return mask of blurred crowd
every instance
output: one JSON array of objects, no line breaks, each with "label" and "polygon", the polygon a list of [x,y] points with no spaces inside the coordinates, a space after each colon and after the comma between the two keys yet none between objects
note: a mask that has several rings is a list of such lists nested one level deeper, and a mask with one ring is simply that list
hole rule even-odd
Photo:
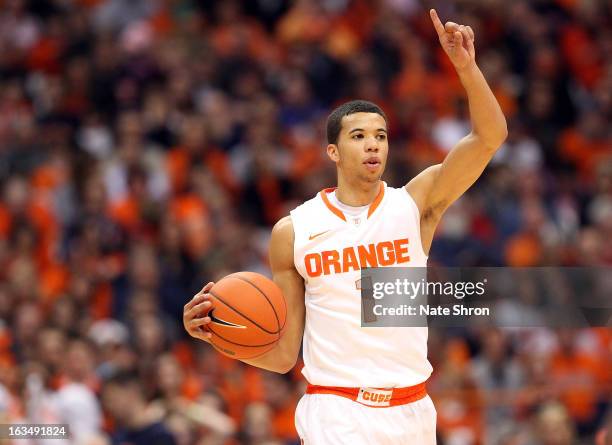
[{"label": "blurred crowd", "polygon": [[[385,181],[398,188],[427,166],[441,161],[456,141],[470,130],[465,94],[434,33],[426,8],[436,6],[442,19],[470,25],[475,30],[477,60],[509,119],[509,138],[476,186],[445,214],[434,241],[429,263],[458,266],[612,266],[612,3],[604,0],[458,0],[451,2],[423,2],[416,0],[0,0],[0,422],[69,423],[75,444],[286,445],[299,443],[293,424],[294,408],[305,387],[298,367],[287,375],[267,373],[223,357],[204,344],[185,337],[181,321],[182,307],[206,282],[243,269],[268,274],[267,253],[270,227],[296,205],[335,183],[335,171],[324,150],[324,121],[331,108],[345,100],[361,98],[380,104],[389,117],[391,148]],[[612,443],[611,396],[612,335],[609,329],[550,330],[545,328],[505,330],[475,328],[431,331],[430,354],[435,370],[428,387],[437,409],[440,445],[560,445]]]}]

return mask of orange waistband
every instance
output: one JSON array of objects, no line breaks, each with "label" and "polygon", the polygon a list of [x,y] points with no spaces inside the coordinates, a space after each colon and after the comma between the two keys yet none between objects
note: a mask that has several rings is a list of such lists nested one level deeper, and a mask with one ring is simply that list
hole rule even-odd
[{"label": "orange waistband", "polygon": [[368,388],[364,387],[360,388],[320,386],[308,384],[306,391],[307,394],[329,394],[341,396],[371,407],[386,407],[403,405],[417,401],[427,396],[426,387],[426,383],[424,382],[413,386],[398,388]]}]

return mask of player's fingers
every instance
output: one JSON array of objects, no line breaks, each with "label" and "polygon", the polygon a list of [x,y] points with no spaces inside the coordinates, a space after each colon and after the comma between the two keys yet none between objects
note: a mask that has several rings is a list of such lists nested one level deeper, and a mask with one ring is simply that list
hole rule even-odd
[{"label": "player's fingers", "polygon": [[462,38],[462,33],[458,31],[457,30],[454,34],[454,43],[457,45],[461,45],[463,37]]},{"label": "player's fingers", "polygon": [[209,282],[197,293],[193,296],[193,297],[184,307],[185,310],[191,309],[191,308],[205,299],[203,297],[210,289],[214,284],[214,282]]},{"label": "player's fingers", "polygon": [[213,286],[214,284],[215,283],[211,281],[206,284],[200,292],[201,293],[207,293]]},{"label": "player's fingers", "polygon": [[468,51],[472,57],[474,54],[476,54],[476,50],[474,47],[474,39],[468,39],[467,43]]},{"label": "player's fingers", "polygon": [[189,334],[193,337],[204,341],[209,342],[212,337],[212,333],[198,328],[196,328]]},{"label": "player's fingers", "polygon": [[211,323],[211,318],[207,316],[203,317],[197,318],[195,318],[189,321],[188,324],[191,329],[196,329],[207,325]]},{"label": "player's fingers", "polygon": [[[206,300],[201,303],[195,306],[190,311],[196,314],[197,314],[207,310],[211,308],[212,304],[211,300]],[[205,295],[209,296],[209,293]]]},{"label": "player's fingers", "polygon": [[198,293],[190,300],[184,305],[184,311],[186,311],[190,309],[197,304],[202,301],[202,296]]},{"label": "player's fingers", "polygon": [[212,287],[214,284],[214,282],[208,282],[196,295],[195,293],[194,298],[198,297],[200,300],[203,295],[207,295],[209,291]]},{"label": "player's fingers", "polygon": [[194,295],[194,296],[184,307],[185,311],[191,309],[194,305],[198,304],[206,298],[206,296],[210,290],[214,285],[214,282],[208,282],[198,293]]},{"label": "player's fingers", "polygon": [[437,33],[440,38],[444,33],[445,31],[444,26],[440,20],[435,9],[430,9],[430,17]]},{"label": "player's fingers", "polygon": [[467,30],[467,26],[465,26],[461,25],[460,27],[459,25],[459,33],[460,31],[462,38],[463,36],[463,44],[464,42],[467,46],[467,42],[468,42],[471,40],[469,31]]},{"label": "player's fingers", "polygon": [[454,33],[458,31],[459,31],[459,26],[457,23],[453,22],[446,22],[444,26],[446,32],[450,33]]},{"label": "player's fingers", "polygon": [[184,306],[184,311],[188,311],[189,310],[206,299],[205,295],[209,295],[208,294],[198,293]]},{"label": "player's fingers", "polygon": [[[202,300],[200,303],[188,310],[184,311],[184,319],[189,320],[194,319],[200,316],[203,312],[207,312],[211,308],[212,302],[208,300]],[[204,294],[203,298],[209,298],[209,294]]]},{"label": "player's fingers", "polygon": [[471,57],[474,57],[475,55],[475,51],[474,40],[470,38],[470,39],[467,40],[467,48],[469,53]]},{"label": "player's fingers", "polygon": [[475,35],[473,29],[472,30],[471,26],[466,26],[469,35],[471,40],[473,41],[475,39]]}]

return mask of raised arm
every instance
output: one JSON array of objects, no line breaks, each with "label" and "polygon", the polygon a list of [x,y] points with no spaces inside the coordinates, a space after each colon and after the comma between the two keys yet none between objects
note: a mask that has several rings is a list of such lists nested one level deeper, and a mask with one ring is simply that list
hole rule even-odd
[{"label": "raised arm", "polygon": [[472,128],[471,133],[462,138],[441,163],[427,168],[408,183],[406,188],[416,202],[421,214],[421,235],[424,250],[428,253],[436,226],[445,210],[467,190],[479,177],[507,136],[506,120],[497,101],[475,61],[474,34],[471,27],[449,22],[443,25],[437,15],[436,11],[432,9],[430,15],[441,45],[454,66],[467,94]]},{"label": "raised arm", "polygon": [[[304,328],[305,309],[304,298],[304,284],[303,280],[294,267],[293,256],[294,233],[291,218],[286,217],[278,221],[272,231],[270,246],[270,263],[274,281],[280,288],[285,298],[287,306],[287,316],[284,333],[277,345],[271,350],[259,357],[242,361],[253,366],[280,373],[285,373],[292,369],[296,362],[299,354]],[[211,321],[210,317],[201,315],[209,312],[211,304],[209,291],[214,283],[210,282],[184,306],[183,319],[184,327],[192,337],[209,342],[212,334],[203,329]]]}]

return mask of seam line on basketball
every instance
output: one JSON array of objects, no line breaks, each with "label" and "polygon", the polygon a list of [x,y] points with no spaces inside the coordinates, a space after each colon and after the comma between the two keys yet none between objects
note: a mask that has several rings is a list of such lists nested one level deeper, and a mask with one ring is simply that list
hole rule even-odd
[{"label": "seam line on basketball", "polygon": [[[211,345],[218,351],[223,353],[226,352],[221,346],[214,343],[211,338]],[[268,350],[265,351],[259,354],[245,358],[244,359],[249,360],[260,357],[270,351]],[[242,360],[243,359],[238,359],[238,360]]]},{"label": "seam line on basketball", "polygon": [[221,339],[227,342],[238,346],[247,347],[261,347],[270,345],[275,343],[279,340],[277,339],[269,343],[254,345],[249,345],[237,343],[227,339],[214,330],[209,326],[207,329]]},{"label": "seam line on basketball", "polygon": [[243,281],[248,283],[258,290],[266,299],[270,305],[275,316],[277,321],[277,325],[279,334],[280,337],[280,333],[284,327],[284,323],[282,327],[281,328],[279,318],[275,308],[272,304],[272,303],[265,293],[256,285],[248,279],[240,276],[234,276],[231,278],[235,278]]},{"label": "seam line on basketball", "polygon": [[[278,334],[278,332],[276,332],[270,331],[259,325],[259,324],[252,320],[244,314],[225,301],[216,294],[210,290],[209,293],[212,295],[236,313],[240,315],[253,324],[265,332],[269,334]],[[277,324],[278,326],[278,321]]]}]

